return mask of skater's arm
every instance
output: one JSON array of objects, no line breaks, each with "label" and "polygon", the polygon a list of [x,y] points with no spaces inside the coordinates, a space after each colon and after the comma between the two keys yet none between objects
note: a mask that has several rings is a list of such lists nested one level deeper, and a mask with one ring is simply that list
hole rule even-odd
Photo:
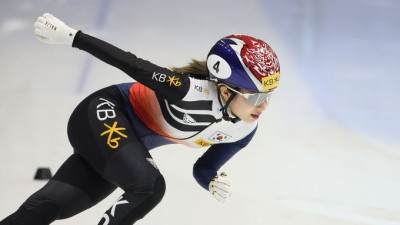
[{"label": "skater's arm", "polygon": [[211,146],[195,163],[193,169],[193,175],[196,180],[204,189],[209,190],[209,184],[217,175],[219,169],[230,159],[238,152],[246,146],[250,142],[256,131],[256,127],[251,133],[242,139],[238,141],[233,143],[219,144]]},{"label": "skater's arm", "polygon": [[35,27],[35,33],[40,41],[50,44],[66,44],[78,48],[91,54],[97,58],[121,70],[137,81],[166,97],[170,99],[180,100],[186,95],[190,87],[190,80],[189,76],[172,71],[168,69],[156,65],[148,61],[138,58],[134,54],[122,50],[106,42],[71,28],[57,18],[50,14],[46,13],[38,18],[34,25]]},{"label": "skater's arm", "polygon": [[126,52],[108,43],[79,31],[76,35],[72,46],[78,48],[87,52],[99,59],[121,70],[137,81],[164,96],[175,99],[181,99],[185,96],[189,89],[190,85],[189,76],[174,72],[166,68],[163,68],[143,59],[137,57],[133,54],[129,52]]}]

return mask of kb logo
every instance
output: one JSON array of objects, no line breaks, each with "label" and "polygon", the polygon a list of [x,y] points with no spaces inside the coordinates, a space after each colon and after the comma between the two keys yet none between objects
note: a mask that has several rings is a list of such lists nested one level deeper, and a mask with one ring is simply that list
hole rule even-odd
[{"label": "kb logo", "polygon": [[[167,75],[160,73],[153,72],[152,80],[155,80],[161,83],[163,83],[167,81],[169,84],[169,86],[176,86],[176,87],[181,85],[182,84],[179,80],[179,77],[172,76],[168,76],[167,78]],[[167,79],[168,77],[168,81]]]},{"label": "kb logo", "polygon": [[166,77],[168,77],[164,74],[153,72],[153,74],[152,79],[162,83],[166,81]]},{"label": "kb logo", "polygon": [[181,85],[181,81],[180,83],[179,78],[175,78],[175,76],[170,77],[169,75],[168,79],[169,78],[168,82],[169,80],[169,85],[172,86],[172,85],[176,86],[180,86]]},{"label": "kb logo", "polygon": [[[116,210],[117,205],[129,204],[129,202],[128,201],[123,199],[123,196],[120,196],[117,200],[112,206],[109,210],[109,215],[110,213],[112,219],[113,217],[114,219]],[[109,217],[108,212],[106,212],[103,216],[104,220],[105,220],[103,224],[101,225],[108,225],[110,222],[110,215]]]}]

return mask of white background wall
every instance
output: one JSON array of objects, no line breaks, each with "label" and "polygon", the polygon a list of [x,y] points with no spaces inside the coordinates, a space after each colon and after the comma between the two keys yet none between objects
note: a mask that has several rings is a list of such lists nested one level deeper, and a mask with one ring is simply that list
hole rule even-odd
[{"label": "white background wall", "polygon": [[[385,225],[400,224],[400,142],[398,138],[400,131],[399,77],[400,35],[400,2],[393,0],[341,0],[337,1],[319,0],[218,0],[188,1],[166,0],[131,1],[91,0],[82,1],[74,0],[2,0],[0,4],[0,197],[0,219],[12,213],[33,192],[43,186],[43,182],[32,180],[37,167],[50,167],[53,173],[72,152],[66,136],[66,124],[73,109],[86,95],[100,88],[116,83],[130,81],[128,76],[78,50],[65,46],[44,45],[33,36],[33,21],[44,12],[52,13],[73,27],[101,38],[121,48],[162,66],[182,66],[191,58],[205,59],[209,49],[220,37],[234,33],[246,33],[267,41],[278,54],[281,64],[282,81],[269,108],[261,119],[258,132],[252,142],[223,168],[234,182],[234,192],[229,202],[223,205],[215,201],[210,194],[199,187],[191,175],[193,162],[204,152],[175,145],[160,148],[151,152],[167,181],[167,192],[162,203],[138,224],[228,224],[321,225],[374,224]],[[53,224],[97,224],[104,212],[122,192],[118,191],[97,206],[75,217]]]}]

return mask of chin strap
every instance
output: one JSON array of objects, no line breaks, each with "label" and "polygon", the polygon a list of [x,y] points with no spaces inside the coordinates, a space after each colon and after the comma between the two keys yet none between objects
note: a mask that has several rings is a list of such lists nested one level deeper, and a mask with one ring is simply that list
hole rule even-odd
[{"label": "chin strap", "polygon": [[221,100],[221,94],[219,89],[218,92],[218,99],[221,105],[223,105],[223,107],[219,110],[222,111],[223,116],[222,119],[226,121],[232,121],[230,122],[235,123],[241,120],[237,117],[234,118],[230,117],[227,110],[230,103],[236,95],[237,94],[233,92],[228,99],[224,106]]}]

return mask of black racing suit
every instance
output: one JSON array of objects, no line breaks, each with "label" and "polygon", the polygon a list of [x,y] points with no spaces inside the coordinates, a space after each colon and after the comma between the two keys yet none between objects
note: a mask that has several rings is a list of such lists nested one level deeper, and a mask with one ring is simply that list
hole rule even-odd
[{"label": "black racing suit", "polygon": [[109,44],[79,31],[75,37],[73,45],[122,70],[138,82],[111,86],[98,91],[85,98],[76,108],[70,118],[68,126],[68,136],[75,152],[60,168],[54,176],[44,187],[34,194],[14,213],[1,222],[0,225],[23,225],[27,224],[46,225],[56,220],[70,217],[98,203],[118,187],[122,188],[125,192],[104,215],[99,224],[104,225],[130,225],[144,216],[161,201],[165,191],[165,182],[148,150],[161,145],[173,143],[185,144],[190,147],[210,147],[195,164],[193,170],[194,177],[203,188],[208,189],[208,184],[217,173],[219,168],[250,141],[256,130],[257,124],[247,124],[241,121],[235,123],[222,119],[221,106],[214,82],[198,79],[163,68],[141,59],[128,52],[123,51]]}]

